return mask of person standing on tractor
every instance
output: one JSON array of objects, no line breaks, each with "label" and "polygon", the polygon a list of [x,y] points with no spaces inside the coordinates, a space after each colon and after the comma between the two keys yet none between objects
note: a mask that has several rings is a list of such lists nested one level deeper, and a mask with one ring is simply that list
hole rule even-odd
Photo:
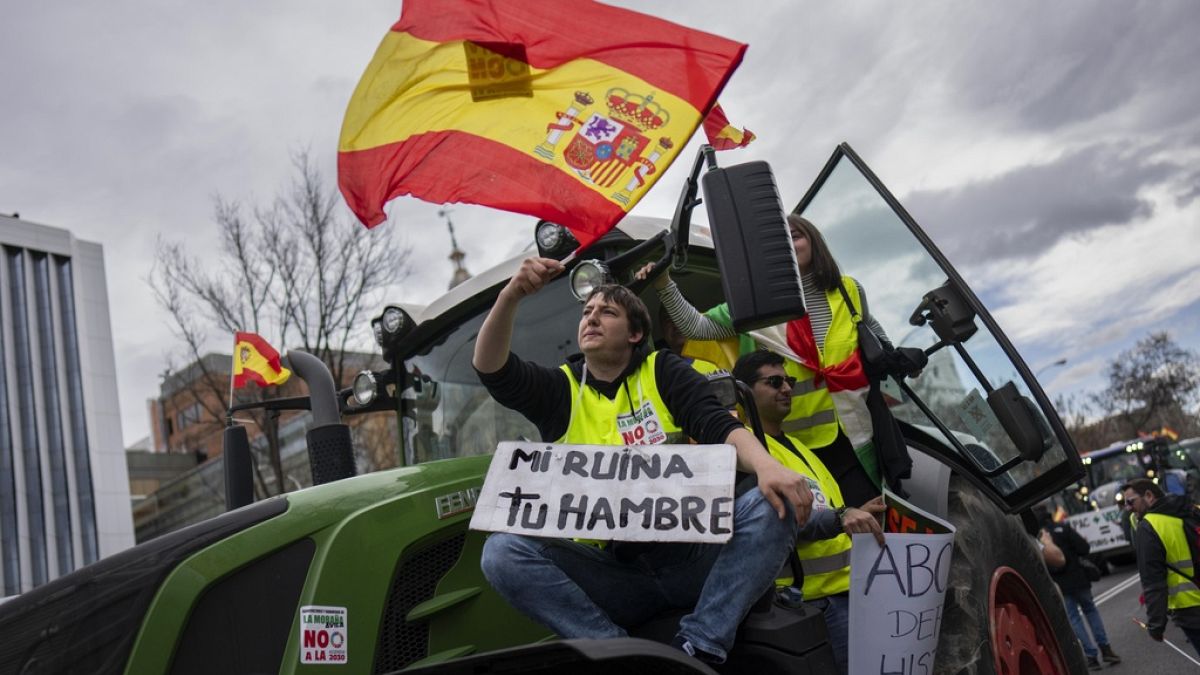
[{"label": "person standing on tractor", "polygon": [[1151,479],[1139,478],[1119,486],[1125,505],[1134,515],[1131,526],[1139,574],[1148,615],[1147,632],[1152,639],[1162,642],[1168,615],[1181,630],[1200,653],[1200,588],[1195,579],[1194,557],[1197,532],[1188,529],[1196,526],[1196,506],[1178,495],[1167,495]]},{"label": "person standing on tractor", "polygon": [[[692,341],[735,341],[738,356],[765,347],[786,356],[785,368],[798,384],[793,388],[792,408],[783,428],[818,455],[834,475],[849,502],[861,504],[880,494],[885,467],[896,459],[879,456],[882,449],[875,446],[872,416],[867,403],[869,380],[863,367],[857,324],[864,321],[881,343],[889,342],[881,326],[870,314],[862,286],[854,278],[844,276],[820,232],[810,221],[796,214],[789,214],[787,223],[802,283],[802,291],[808,314],[803,318],[761,330],[754,336],[734,331],[727,304],[722,303],[702,314],[686,300],[666,271],[653,280],[660,299],[680,332]],[[653,268],[651,263],[637,272],[638,278],[646,278]]]},{"label": "person standing on tractor", "polygon": [[472,363],[494,400],[524,415],[537,426],[544,441],[553,443],[624,445],[622,432],[642,427],[649,442],[667,443],[684,434],[704,444],[729,443],[735,447],[739,469],[757,475],[757,486],[738,497],[733,505],[734,535],[725,545],[608,543],[600,545],[503,533],[492,534],[485,543],[481,565],[487,580],[512,606],[565,638],[624,637],[628,629],[669,608],[695,608],[681,620],[674,645],[700,659],[721,663],[732,646],[738,626],[756,600],[770,587],[794,542],[797,529],[808,520],[813,498],[805,480],[776,461],[748,430],[725,410],[708,388],[706,379],[673,353],[649,351],[651,317],[644,303],[628,289],[615,285],[600,286],[586,298],[576,336],[581,355],[554,369],[524,361],[509,351],[519,300],[538,291],[564,269],[560,261],[528,257],[501,292],[481,327]]},{"label": "person standing on tractor", "polygon": [[790,469],[814,479],[828,500],[828,508],[837,516],[833,532],[817,534],[812,538],[799,537],[796,550],[804,578],[788,580],[784,583],[801,588],[804,601],[813,603],[823,613],[837,665],[843,674],[848,671],[848,643],[851,534],[856,533],[872,533],[882,547],[884,540],[878,517],[886,508],[881,497],[876,497],[857,508],[846,506],[836,481],[821,460],[798,439],[785,433],[782,426],[791,409],[793,378],[785,372],[785,359],[776,353],[760,350],[740,356],[733,369],[733,376],[751,388],[769,453]]}]

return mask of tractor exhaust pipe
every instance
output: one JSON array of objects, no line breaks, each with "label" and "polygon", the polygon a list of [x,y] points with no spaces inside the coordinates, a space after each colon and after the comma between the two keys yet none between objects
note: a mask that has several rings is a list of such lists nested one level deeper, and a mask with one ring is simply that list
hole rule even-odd
[{"label": "tractor exhaust pipe", "polygon": [[332,376],[324,363],[316,357],[303,351],[289,350],[288,360],[292,370],[308,384],[313,423],[306,435],[311,470],[314,486],[354,476],[356,472],[349,426],[342,422],[337,397],[337,391]]}]

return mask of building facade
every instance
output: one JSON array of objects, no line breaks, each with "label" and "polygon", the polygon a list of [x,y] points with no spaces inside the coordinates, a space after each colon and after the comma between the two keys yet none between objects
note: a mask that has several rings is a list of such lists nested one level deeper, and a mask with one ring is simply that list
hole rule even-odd
[{"label": "building facade", "polygon": [[23,592],[134,544],[125,456],[122,440],[114,356],[102,246],[75,239],[69,231],[28,222],[13,216],[0,216],[0,596]]}]

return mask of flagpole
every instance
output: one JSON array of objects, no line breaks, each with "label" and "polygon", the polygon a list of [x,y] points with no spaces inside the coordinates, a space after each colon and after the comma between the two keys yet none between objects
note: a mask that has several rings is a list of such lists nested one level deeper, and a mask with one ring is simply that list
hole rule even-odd
[{"label": "flagpole", "polygon": [[233,352],[233,367],[231,367],[229,394],[229,401],[226,419],[227,427],[233,427],[233,413],[235,384],[235,377],[236,365],[238,357],[238,344],[237,337],[235,334],[235,344]]},{"label": "flagpole", "polygon": [[[1200,666],[1200,661],[1198,661],[1194,658],[1190,656],[1180,648],[1167,639],[1163,638],[1161,641],[1171,647],[1181,655],[1196,665]],[[1148,631],[1147,624],[1141,621],[1135,617],[1131,617],[1132,621],[1143,628],[1143,629]]]}]

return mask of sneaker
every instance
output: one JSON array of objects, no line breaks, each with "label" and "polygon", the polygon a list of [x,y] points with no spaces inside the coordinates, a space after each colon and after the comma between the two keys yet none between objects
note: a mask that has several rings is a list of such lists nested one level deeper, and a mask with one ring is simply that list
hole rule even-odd
[{"label": "sneaker", "polygon": [[1099,646],[1100,651],[1104,662],[1111,664],[1117,664],[1121,663],[1121,657],[1113,651],[1110,645],[1105,644]]},{"label": "sneaker", "polygon": [[688,639],[681,635],[676,635],[672,642],[671,646],[705,663],[712,664],[719,664],[725,661],[718,656],[695,647]]},{"label": "sneaker", "polygon": [[1087,656],[1087,663],[1089,670],[1099,670],[1103,668],[1097,656]]}]

